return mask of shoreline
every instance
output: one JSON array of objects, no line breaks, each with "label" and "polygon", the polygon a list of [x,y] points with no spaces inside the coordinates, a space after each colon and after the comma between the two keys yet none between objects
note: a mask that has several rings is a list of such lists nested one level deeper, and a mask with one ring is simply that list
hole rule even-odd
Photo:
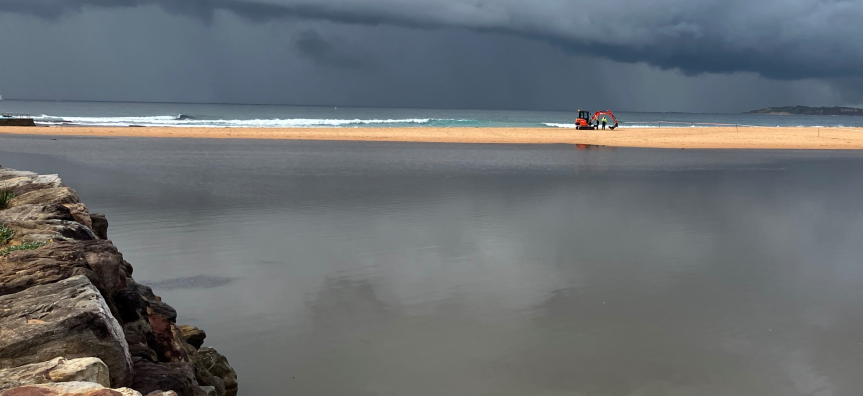
[{"label": "shoreline", "polygon": [[114,137],[205,138],[230,139],[327,140],[352,141],[424,142],[443,143],[576,144],[624,147],[694,149],[863,149],[863,129],[831,127],[827,128],[809,127],[724,127],[618,128],[614,130],[578,130],[566,128],[508,128],[418,127],[368,128],[234,128],[180,127],[119,127],[54,126],[50,127],[0,127],[0,135],[85,136]]}]

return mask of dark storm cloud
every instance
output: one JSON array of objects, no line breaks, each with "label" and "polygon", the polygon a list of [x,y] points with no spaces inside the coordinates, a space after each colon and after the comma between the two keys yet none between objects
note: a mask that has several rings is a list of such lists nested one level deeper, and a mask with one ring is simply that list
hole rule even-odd
[{"label": "dark storm cloud", "polygon": [[275,0],[267,1],[214,0],[5,0],[0,3],[0,11],[24,13],[46,18],[57,18],[68,12],[82,12],[91,7],[125,7],[158,6],[170,12],[210,21],[217,11],[225,11],[255,22],[294,18],[368,25],[390,25],[412,28],[454,27],[519,36],[550,42],[571,53],[603,57],[616,61],[630,63],[642,62],[665,69],[678,69],[687,74],[711,73],[754,72],[773,79],[863,77],[863,23],[863,1],[815,0],[718,1],[666,0],[548,1],[539,3],[516,0],[463,1],[459,0],[423,0],[407,2],[374,0],[346,1]]},{"label": "dark storm cloud", "polygon": [[310,29],[299,32],[298,37],[295,42],[295,46],[300,53],[319,64],[338,68],[359,69],[371,66],[371,61],[368,57],[351,53],[339,46],[335,45],[323,37],[315,30]]},{"label": "dark storm cloud", "polygon": [[157,5],[169,12],[200,19],[209,22],[216,11],[225,11],[255,22],[264,22],[281,19],[294,18],[320,20],[352,24],[374,25],[385,24],[421,28],[430,28],[440,25],[436,23],[425,22],[392,14],[369,12],[365,10],[340,7],[332,7],[323,4],[283,3],[271,3],[234,0],[4,0],[0,5],[0,12],[14,12],[32,15],[43,18],[58,18],[69,12],[82,12],[89,8],[125,8]]}]

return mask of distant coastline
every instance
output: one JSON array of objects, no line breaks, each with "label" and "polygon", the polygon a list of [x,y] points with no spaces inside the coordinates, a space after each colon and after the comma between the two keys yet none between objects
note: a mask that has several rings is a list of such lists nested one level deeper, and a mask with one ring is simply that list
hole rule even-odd
[{"label": "distant coastline", "polygon": [[848,107],[820,107],[798,106],[787,106],[783,107],[771,107],[750,111],[747,113],[756,114],[785,115],[840,115],[863,116],[863,109]]}]

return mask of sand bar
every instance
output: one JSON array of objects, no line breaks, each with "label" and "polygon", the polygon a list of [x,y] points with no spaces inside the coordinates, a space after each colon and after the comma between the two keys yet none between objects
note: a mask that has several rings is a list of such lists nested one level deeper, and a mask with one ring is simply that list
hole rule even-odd
[{"label": "sand bar", "polygon": [[12,134],[76,136],[211,138],[274,139],[428,142],[475,143],[580,144],[631,147],[677,148],[752,149],[863,149],[863,128],[767,127],[747,127],[619,128],[613,131],[607,130],[587,131],[563,128],[449,128],[427,127],[401,128],[197,128],[165,127],[0,127],[0,134]]}]

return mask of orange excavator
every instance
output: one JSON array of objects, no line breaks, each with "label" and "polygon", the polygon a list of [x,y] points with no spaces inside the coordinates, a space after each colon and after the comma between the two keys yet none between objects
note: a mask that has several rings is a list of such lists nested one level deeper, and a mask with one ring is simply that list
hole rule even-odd
[{"label": "orange excavator", "polygon": [[589,111],[583,111],[579,109],[578,112],[578,117],[575,122],[576,128],[586,130],[599,129],[599,120],[601,116],[609,116],[613,124],[608,126],[610,130],[612,130],[619,126],[618,123],[611,110],[598,111],[591,116]]}]

